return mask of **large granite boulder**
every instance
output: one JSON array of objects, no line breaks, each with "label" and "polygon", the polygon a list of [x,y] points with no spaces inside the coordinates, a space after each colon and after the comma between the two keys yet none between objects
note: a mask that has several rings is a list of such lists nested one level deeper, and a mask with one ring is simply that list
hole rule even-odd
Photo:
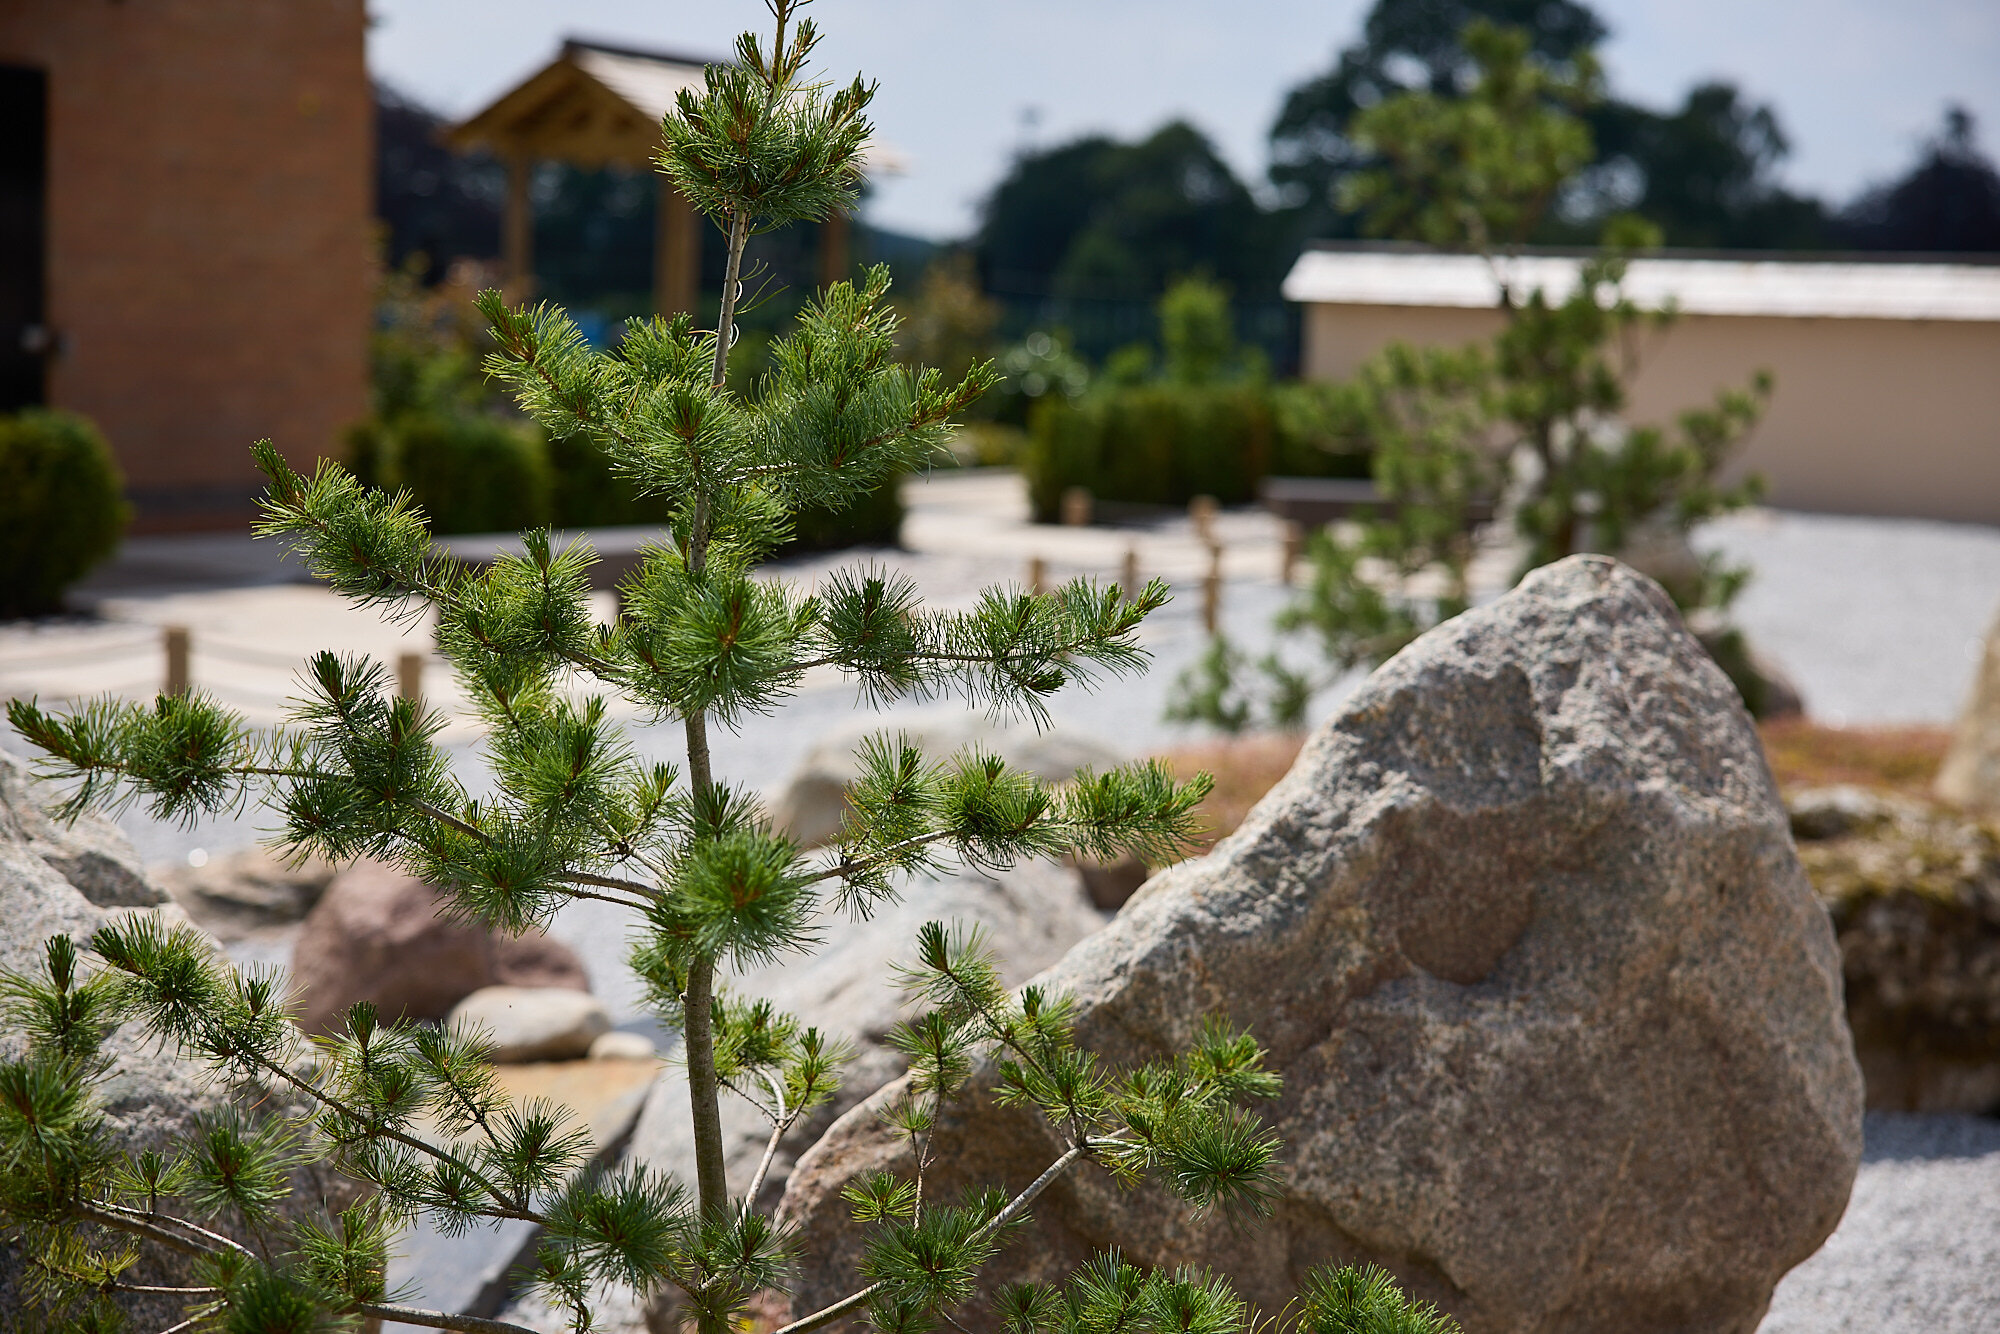
[{"label": "large granite boulder", "polygon": [[2000,812],[2000,620],[1996,620],[1988,635],[1973,688],[1953,731],[1952,743],[1936,779],[1935,792],[1944,801],[1978,812]]},{"label": "large granite boulder", "polygon": [[334,1031],[347,1008],[357,1001],[372,1001],[387,1020],[398,1016],[443,1020],[459,1001],[485,986],[556,987],[588,992],[588,978],[580,958],[568,946],[539,933],[515,937],[446,916],[444,895],[425,883],[381,862],[362,860],[345,868],[333,878],[308,916],[294,945],[291,978],[301,1026],[313,1034]]},{"label": "large granite boulder", "polygon": [[[1753,1331],[1780,1276],[1817,1248],[1842,1215],[1861,1152],[1862,1087],[1844,1017],[1834,936],[1801,871],[1760,745],[1739,699],[1656,585],[1605,557],[1576,557],[1535,572],[1507,596],[1437,628],[1383,667],[1313,737],[1290,773],[1211,856],[1157,875],[1114,921],[1041,978],[1076,999],[1079,1039],[1119,1064],[1179,1048],[1209,1013],[1252,1027],[1287,1084],[1268,1116],[1286,1144],[1285,1191],[1269,1222],[1245,1230],[1199,1221],[1155,1191],[1121,1192],[1095,1169],[1066,1175],[1037,1204],[1038,1222],[985,1279],[1051,1278],[1106,1245],[1146,1263],[1213,1265],[1267,1312],[1283,1308],[1312,1264],[1373,1259],[1477,1333]],[[838,1191],[863,1171],[909,1165],[875,1115],[900,1082],[849,1112],[794,1168],[782,1211],[801,1231],[800,1312],[852,1290],[860,1243]],[[1060,1148],[1036,1116],[993,1105],[986,1074],[942,1122],[927,1183],[942,1196],[973,1182],[1022,1188]]]},{"label": "large granite boulder", "polygon": [[[43,943],[61,932],[81,942],[102,925],[139,913],[155,913],[171,924],[186,925],[186,915],[145,872],[127,838],[108,821],[87,814],[66,825],[50,816],[43,806],[57,795],[40,787],[17,758],[0,751],[0,923],[0,970],[37,974],[43,966]],[[105,1045],[112,1072],[97,1087],[111,1143],[128,1152],[156,1149],[171,1155],[193,1129],[197,1115],[222,1108],[230,1095],[207,1078],[204,1067],[161,1049],[141,1031],[129,1026],[112,1032]],[[292,1206],[302,1214],[317,1214],[323,1201],[338,1209],[355,1198],[353,1183],[314,1168],[293,1183]],[[161,1330],[184,1319],[183,1302],[165,1295],[142,1294],[120,1297],[134,1328]],[[191,1282],[191,1269],[176,1257],[150,1254],[125,1278],[133,1283],[163,1285]],[[0,1239],[0,1313],[28,1312],[18,1257]],[[15,1035],[0,1029],[0,1059],[18,1058],[22,1047]],[[2,1318],[0,1328],[15,1328]]]},{"label": "large granite boulder", "polygon": [[[776,1007],[852,1045],[854,1057],[842,1070],[842,1087],[833,1104],[796,1129],[781,1147],[760,1199],[765,1206],[776,1204],[793,1161],[845,1110],[902,1072],[902,1058],[883,1043],[887,1032],[907,1014],[893,979],[894,966],[911,958],[917,932],[926,921],[940,920],[983,929],[1010,983],[1022,983],[1062,957],[1075,943],[1105,925],[1066,868],[1036,861],[995,876],[973,872],[907,885],[899,901],[880,905],[866,921],[830,912],[816,925],[821,939],[811,955],[790,956],[724,983],[741,994],[769,999]],[[692,1131],[684,1071],[671,1065],[654,1085],[633,1136],[631,1155],[690,1184],[694,1181]],[[739,1098],[724,1094],[723,1115],[731,1190],[746,1191],[770,1136],[770,1124]]]}]

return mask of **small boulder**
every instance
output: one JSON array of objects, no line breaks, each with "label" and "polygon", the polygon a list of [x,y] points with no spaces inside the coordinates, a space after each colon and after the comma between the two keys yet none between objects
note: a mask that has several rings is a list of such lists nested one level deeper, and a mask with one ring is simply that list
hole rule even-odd
[{"label": "small boulder", "polygon": [[[170,902],[170,896],[149,877],[126,836],[111,821],[89,814],[65,823],[49,813],[41,803],[55,801],[60,794],[42,788],[24,763],[8,755],[0,759],[0,840],[40,859],[90,904],[100,908],[156,907]],[[7,935],[20,937],[11,921]]]},{"label": "small boulder", "polygon": [[1996,620],[1986,640],[1972,692],[1955,726],[1950,747],[1936,779],[1935,791],[1941,800],[1977,812],[2000,812],[2000,620]]},{"label": "small boulder", "polygon": [[847,807],[846,791],[861,775],[856,753],[869,736],[905,734],[932,759],[943,759],[974,745],[1046,780],[1065,781],[1086,767],[1101,770],[1123,763],[1127,757],[1106,741],[1067,729],[1038,732],[1031,726],[998,724],[972,711],[956,708],[930,708],[899,713],[892,718],[868,717],[819,739],[797,767],[771,807],[773,826],[807,847],[830,843],[839,833]]},{"label": "small boulder", "polygon": [[154,874],[194,920],[224,939],[300,922],[312,911],[339,868],[316,857],[293,862],[264,847],[254,845],[211,858],[199,867],[181,863],[158,868]]},{"label": "small boulder", "polygon": [[[1691,636],[1660,587],[1605,557],[1575,557],[1534,572],[1508,595],[1437,627],[1376,672],[1312,738],[1291,771],[1210,856],[1154,876],[1113,921],[1039,979],[1074,1000],[1079,1041],[1118,1066],[1179,1050],[1211,1013],[1251,1028],[1286,1085],[1266,1115],[1285,1144],[1283,1193],[1270,1220],[1247,1230],[1196,1219],[1156,1189],[1122,1190],[1097,1170],[1073,1170],[1040,1198],[1033,1235],[1006,1250],[980,1282],[1055,1278],[1108,1245],[1145,1264],[1212,1266],[1264,1311],[1283,1310],[1310,1265],[1373,1260],[1477,1334],[1501,1331],[1750,1334],[1781,1275],[1816,1249],[1842,1215],[1861,1155],[1862,1087],[1844,1017],[1833,933],[1801,869],[1757,736],[1735,690]],[[852,1290],[864,1243],[840,1191],[864,1171],[910,1171],[907,1149],[876,1118],[906,1088],[899,1080],[848,1113],[794,1166],[782,1210],[803,1255],[793,1299],[801,1314]],[[938,1199],[973,1186],[1021,1189],[1063,1148],[1041,1117],[992,1101],[990,1067],[939,1119],[925,1181]]]},{"label": "small boulder", "polygon": [[301,1026],[311,1033],[334,1032],[341,1016],[355,1001],[372,1001],[385,1017],[443,1019],[460,1000],[481,988],[498,985],[589,990],[588,976],[574,950],[540,933],[515,937],[443,916],[444,897],[432,887],[383,863],[363,860],[347,867],[335,876],[309,915],[293,948],[292,983]]},{"label": "small boulder", "polygon": [[451,1027],[482,1033],[490,1045],[490,1059],[498,1065],[576,1059],[590,1055],[596,1042],[610,1035],[612,1021],[604,1003],[588,993],[560,987],[527,987],[502,985],[480,988],[453,1006],[447,1021]]},{"label": "small boulder", "polygon": [[643,1034],[623,1031],[613,1031],[602,1034],[591,1043],[587,1054],[591,1060],[652,1060],[657,1054],[654,1042]]}]

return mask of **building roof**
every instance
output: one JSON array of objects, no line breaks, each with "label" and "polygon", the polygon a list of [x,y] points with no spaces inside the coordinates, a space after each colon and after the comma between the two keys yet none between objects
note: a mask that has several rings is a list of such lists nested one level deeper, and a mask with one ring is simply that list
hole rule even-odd
[{"label": "building roof", "polygon": [[650,122],[657,122],[673,106],[679,90],[702,87],[705,61],[691,57],[610,47],[572,39],[565,41],[562,56],[625,100]]},{"label": "building roof", "polygon": [[[1626,274],[1625,293],[1643,307],[1660,307],[1672,302],[1683,313],[1702,315],[1915,320],[2000,321],[2000,266],[1920,260],[1801,259],[1668,256],[1634,259]],[[1383,306],[1490,308],[1499,304],[1501,272],[1517,292],[1539,287],[1555,296],[1574,291],[1583,257],[1573,253],[1530,253],[1489,263],[1482,257],[1376,246],[1328,246],[1304,251],[1283,283],[1283,296],[1294,302]]]},{"label": "building roof", "polygon": [[[702,87],[704,66],[720,62],[683,54],[647,51],[569,38],[555,59],[447,133],[448,142],[458,149],[486,149],[504,156],[556,159],[587,167],[612,166],[649,167],[659,142],[659,123],[683,89]],[[896,174],[906,169],[903,155],[878,141],[864,148],[863,167],[871,174]]]}]

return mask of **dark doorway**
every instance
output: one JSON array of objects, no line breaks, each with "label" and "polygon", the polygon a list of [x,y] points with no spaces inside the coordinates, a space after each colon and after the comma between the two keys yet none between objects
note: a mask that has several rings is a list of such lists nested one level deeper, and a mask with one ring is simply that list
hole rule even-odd
[{"label": "dark doorway", "polygon": [[44,297],[46,238],[45,206],[47,169],[47,76],[43,70],[0,65],[0,412],[40,405],[45,401],[44,365],[53,340],[45,322]]}]

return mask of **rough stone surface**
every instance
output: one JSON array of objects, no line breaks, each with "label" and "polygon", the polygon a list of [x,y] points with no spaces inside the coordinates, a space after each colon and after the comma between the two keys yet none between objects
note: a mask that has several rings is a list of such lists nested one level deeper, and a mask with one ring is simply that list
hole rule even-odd
[{"label": "rough stone surface", "polygon": [[339,868],[316,858],[296,864],[261,846],[250,846],[211,859],[200,867],[173,863],[155,870],[154,876],[194,919],[223,939],[229,939],[262,929],[301,922],[317,903]]},{"label": "rough stone surface", "polygon": [[[843,1086],[833,1105],[796,1129],[782,1145],[759,1201],[775,1205],[795,1157],[818,1138],[835,1116],[902,1072],[902,1058],[882,1044],[885,1034],[906,1014],[893,981],[893,967],[911,958],[916,932],[931,919],[983,928],[1009,982],[1022,983],[1063,956],[1072,945],[1103,926],[1105,920],[1084,898],[1071,871],[1048,863],[1028,863],[994,877],[969,872],[941,880],[908,884],[899,903],[882,905],[866,922],[831,914],[820,923],[822,942],[811,956],[790,957],[727,983],[743,995],[769,998],[778,1008],[853,1044],[855,1058],[842,1070]],[[631,1155],[692,1184],[694,1180],[691,1121],[684,1072],[670,1065],[655,1084],[634,1134]],[[746,1191],[769,1138],[770,1124],[739,1098],[725,1095],[722,1105],[731,1190]]]},{"label": "rough stone surface", "polygon": [[[38,786],[18,759],[0,751],[0,923],[0,970],[37,973],[43,965],[42,942],[64,932],[81,942],[101,926],[139,913],[155,913],[171,924],[187,925],[187,918],[162,889],[148,881],[129,842],[110,822],[86,814],[67,826],[51,818],[41,806],[57,795]],[[105,1045],[113,1071],[97,1088],[110,1140],[120,1150],[173,1152],[192,1129],[196,1115],[223,1107],[228,1095],[208,1082],[200,1066],[157,1048],[142,1032],[129,1027],[113,1031]],[[323,1198],[338,1207],[353,1200],[351,1184],[314,1170],[294,1183],[293,1208],[312,1213]],[[180,1302],[157,1296],[121,1297],[135,1329],[163,1329],[183,1319]],[[126,1279],[136,1283],[189,1283],[191,1270],[178,1260],[149,1254]],[[0,1312],[14,1314],[28,1309],[13,1251],[0,1244]],[[0,1030],[0,1060],[20,1053],[13,1035]]]},{"label": "rough stone surface", "polygon": [[451,1026],[483,1032],[491,1043],[491,1061],[502,1064],[575,1059],[590,1055],[594,1043],[611,1032],[611,1017],[602,1002],[587,993],[562,987],[526,987],[502,985],[483,987],[456,1003],[447,1019]]},{"label": "rough stone surface", "polygon": [[2000,826],[1948,808],[1844,786],[1795,792],[1787,799],[1801,860],[1832,918],[1841,954],[1847,1011],[1872,1110],[1989,1113],[2000,1110]]},{"label": "rough stone surface", "polygon": [[1980,666],[1970,695],[1956,723],[1951,747],[1936,779],[1936,792],[1942,800],[1977,811],[2000,812],[2000,620],[1996,620],[1986,639]]},{"label": "rough stone surface", "polygon": [[356,1001],[372,1001],[388,1020],[399,1015],[442,1020],[461,999],[486,986],[559,987],[586,992],[590,986],[581,962],[569,947],[541,935],[513,937],[441,916],[442,898],[433,888],[385,864],[362,860],[340,871],[310,913],[294,947],[291,976],[301,1024],[308,1032],[325,1033],[335,1027],[339,1016]]},{"label": "rough stone surface", "polygon": [[[0,762],[0,841],[43,862],[91,905],[100,908],[149,907],[167,903],[170,896],[148,878],[128,839],[109,821],[88,815],[66,824],[50,814],[37,799],[53,801],[57,793],[43,793],[24,763],[10,756]],[[10,919],[0,949],[26,941],[35,946],[52,931],[29,937]]]},{"label": "rough stone surface", "polygon": [[1103,769],[1122,763],[1127,757],[1107,742],[1070,729],[1038,733],[1029,725],[1002,726],[961,708],[933,708],[899,714],[893,721],[871,716],[825,735],[803,758],[771,807],[774,826],[809,847],[829,842],[838,834],[846,808],[845,791],[861,774],[854,754],[868,737],[886,732],[906,734],[931,757],[941,759],[974,744],[1048,781],[1067,780],[1084,767]]},{"label": "rough stone surface", "polygon": [[[1280,1310],[1314,1263],[1371,1258],[1463,1321],[1467,1331],[1752,1331],[1781,1275],[1813,1252],[1842,1216],[1861,1150],[1862,1086],[1842,1012],[1834,936],[1803,875],[1757,738],[1733,688],[1687,633],[1659,587],[1604,557],[1577,557],[1534,573],[1509,595],[1436,629],[1377,672],[1313,738],[1291,772],[1212,856],[1156,876],[1109,926],[1042,977],[1076,999],[1079,1038],[1117,1063],[1176,1049],[1211,1012],[1252,1026],[1288,1083],[1269,1118],[1287,1145],[1285,1193],[1268,1225],[1240,1232],[1197,1221],[1153,1190],[1121,1193],[1095,1171],[1064,1177],[1043,1197],[1033,1238],[1008,1251],[987,1281],[1051,1276],[1109,1244],[1148,1264],[1212,1264],[1266,1310]],[[794,1168],[783,1211],[801,1230],[800,1311],[849,1291],[859,1242],[837,1193],[860,1172],[908,1165],[874,1115],[900,1083],[849,1112]],[[979,1083],[940,1125],[930,1183],[941,1195],[974,1181],[1021,1188],[1060,1148],[1036,1117],[994,1106]]]}]

